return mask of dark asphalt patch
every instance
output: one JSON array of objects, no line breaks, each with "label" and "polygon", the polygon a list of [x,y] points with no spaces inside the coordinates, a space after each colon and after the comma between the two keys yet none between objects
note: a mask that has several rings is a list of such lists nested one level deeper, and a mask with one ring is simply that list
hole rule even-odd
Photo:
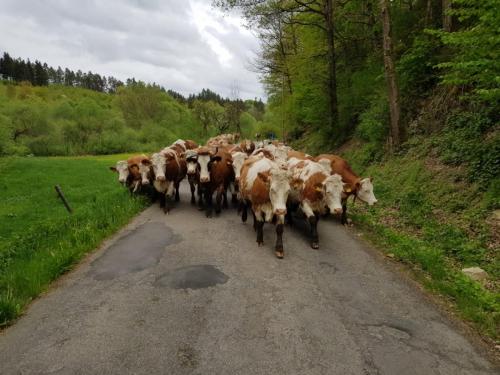
[{"label": "dark asphalt patch", "polygon": [[110,280],[126,274],[138,272],[157,264],[163,255],[165,247],[180,242],[181,237],[173,233],[172,229],[159,222],[150,222],[142,225],[128,234],[122,237],[115,243],[108,248],[104,255],[94,261],[91,265],[90,275],[97,280]]},{"label": "dark asphalt patch", "polygon": [[165,286],[177,289],[200,289],[226,283],[229,277],[212,265],[193,265],[195,266],[190,266],[178,268],[163,275],[156,280],[154,284],[156,286]]}]

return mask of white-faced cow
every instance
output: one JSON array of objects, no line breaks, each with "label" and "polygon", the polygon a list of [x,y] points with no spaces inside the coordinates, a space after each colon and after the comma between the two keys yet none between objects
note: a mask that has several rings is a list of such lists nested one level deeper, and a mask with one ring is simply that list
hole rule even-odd
[{"label": "white-faced cow", "polygon": [[187,173],[188,181],[190,186],[191,194],[191,204],[196,204],[195,193],[197,187],[198,193],[198,204],[201,210],[203,207],[203,201],[202,194],[200,186],[200,167],[198,161],[198,155],[196,150],[187,150],[183,156],[186,162],[187,166]]},{"label": "white-faced cow", "polygon": [[342,211],[341,198],[343,190],[343,184],[341,176],[337,174],[330,175],[319,163],[309,160],[302,160],[295,158],[291,158],[288,162],[288,166],[292,174],[291,191],[288,204],[289,208],[288,220],[291,225],[293,223],[291,212],[299,207],[307,219],[310,225],[311,247],[315,249],[319,248],[319,239],[317,229],[317,223],[321,215],[326,213],[326,207],[332,212],[340,213]]},{"label": "white-faced cow", "polygon": [[239,195],[239,186],[240,177],[241,169],[245,161],[248,157],[247,153],[236,151],[238,152],[233,152],[231,153],[232,159],[232,163],[234,174],[234,188],[232,189],[233,195],[232,199],[234,204],[235,201],[239,201],[239,196],[237,198],[236,195]]},{"label": "white-faced cow", "polygon": [[175,149],[176,148],[168,147],[159,152],[152,155],[151,159],[154,175],[155,175],[154,186],[157,191],[160,195],[160,205],[167,214],[171,208],[174,195],[175,195],[175,201],[179,201],[179,185],[181,181],[186,175],[187,168],[185,159],[184,161]]},{"label": "white-faced cow", "polygon": [[221,203],[224,198],[224,207],[227,207],[227,198],[226,193],[229,186],[234,179],[234,171],[233,171],[231,154],[224,149],[214,150],[208,147],[199,147],[196,151],[198,158],[198,163],[200,170],[200,185],[204,199],[204,203],[207,217],[211,217],[213,208],[213,194],[216,193],[216,203],[215,210],[218,215],[221,211]]},{"label": "white-faced cow", "polygon": [[[145,155],[136,155],[131,157],[125,161],[118,161],[115,167],[110,167],[111,170],[118,173],[118,178],[119,182],[128,187],[131,193],[139,192],[142,184],[140,167],[142,162],[150,159]],[[146,184],[150,182],[148,181]]]},{"label": "white-faced cow", "polygon": [[284,164],[280,164],[269,159],[261,155],[257,155],[249,158],[245,161],[241,170],[240,183],[240,191],[242,207],[242,219],[245,223],[247,219],[247,208],[250,206],[254,216],[254,228],[257,233],[257,242],[259,246],[263,245],[263,226],[265,222],[272,222],[275,218],[277,237],[275,247],[275,254],[279,259],[284,257],[283,241],[282,239],[285,216],[287,211],[286,204],[290,190],[289,179],[289,173]]},{"label": "white-faced cow", "polygon": [[350,196],[354,196],[354,200],[357,198],[371,206],[377,202],[373,190],[372,177],[361,178],[353,172],[347,161],[337,155],[329,154],[323,154],[316,157],[315,160],[320,163],[332,174],[336,173],[340,175],[345,184],[342,200],[342,208],[341,223],[345,225],[347,222],[347,201]]}]

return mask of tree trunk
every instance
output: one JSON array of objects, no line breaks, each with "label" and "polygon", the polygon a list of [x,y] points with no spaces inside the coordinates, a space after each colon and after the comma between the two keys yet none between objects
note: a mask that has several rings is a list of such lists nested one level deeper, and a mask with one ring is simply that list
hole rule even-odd
[{"label": "tree trunk", "polygon": [[380,0],[380,4],[382,16],[383,34],[383,46],[384,66],[388,89],[388,95],[390,111],[391,133],[391,147],[396,150],[400,145],[401,141],[400,130],[400,113],[399,92],[397,84],[397,80],[392,51],[391,23],[389,9],[389,0]]},{"label": "tree trunk", "polygon": [[327,39],[328,67],[328,84],[329,106],[329,127],[331,132],[334,133],[338,124],[338,112],[337,93],[336,70],[335,42],[333,12],[333,0],[326,0],[324,9],[325,25]]},{"label": "tree trunk", "polygon": [[451,32],[452,28],[452,19],[451,15],[447,14],[448,10],[452,9],[451,8],[451,1],[453,0],[442,0],[442,6],[443,26],[443,30],[447,32]]},{"label": "tree trunk", "polygon": [[433,13],[432,0],[427,0],[426,8],[425,21],[424,23],[425,27],[429,27],[427,26],[433,25]]}]

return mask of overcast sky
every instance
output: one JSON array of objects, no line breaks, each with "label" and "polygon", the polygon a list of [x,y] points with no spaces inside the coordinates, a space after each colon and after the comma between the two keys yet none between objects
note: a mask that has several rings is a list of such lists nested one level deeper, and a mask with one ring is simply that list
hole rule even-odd
[{"label": "overcast sky", "polygon": [[7,51],[13,56],[33,60],[37,59],[50,65],[114,76],[123,80],[134,77],[147,82],[156,82],[166,88],[186,94],[199,92],[203,88],[208,88],[228,97],[235,82],[239,88],[241,98],[264,97],[263,89],[256,74],[248,69],[258,49],[258,41],[243,25],[243,21],[236,14],[226,15],[211,7],[211,0],[0,0],[0,51]]}]

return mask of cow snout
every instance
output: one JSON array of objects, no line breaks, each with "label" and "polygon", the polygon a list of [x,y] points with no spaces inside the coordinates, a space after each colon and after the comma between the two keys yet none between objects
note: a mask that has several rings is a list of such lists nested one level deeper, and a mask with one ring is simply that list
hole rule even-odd
[{"label": "cow snout", "polygon": [[342,208],[335,208],[334,211],[335,214],[341,214],[342,212]]},{"label": "cow snout", "polygon": [[210,178],[208,177],[200,177],[200,182],[205,183],[210,181]]},{"label": "cow snout", "polygon": [[142,183],[144,185],[149,185],[150,181],[149,183],[149,180],[143,180]]},{"label": "cow snout", "polygon": [[379,201],[375,199],[375,200],[369,203],[369,206],[372,206],[378,202]]},{"label": "cow snout", "polygon": [[165,176],[157,176],[156,179],[157,181],[161,181],[162,182],[166,181],[166,180]]},{"label": "cow snout", "polygon": [[275,214],[278,215],[285,215],[287,211],[286,209],[277,209],[276,211],[275,209]]},{"label": "cow snout", "polygon": [[119,182],[121,183],[125,183],[126,179],[125,181],[125,178],[119,178]]}]

